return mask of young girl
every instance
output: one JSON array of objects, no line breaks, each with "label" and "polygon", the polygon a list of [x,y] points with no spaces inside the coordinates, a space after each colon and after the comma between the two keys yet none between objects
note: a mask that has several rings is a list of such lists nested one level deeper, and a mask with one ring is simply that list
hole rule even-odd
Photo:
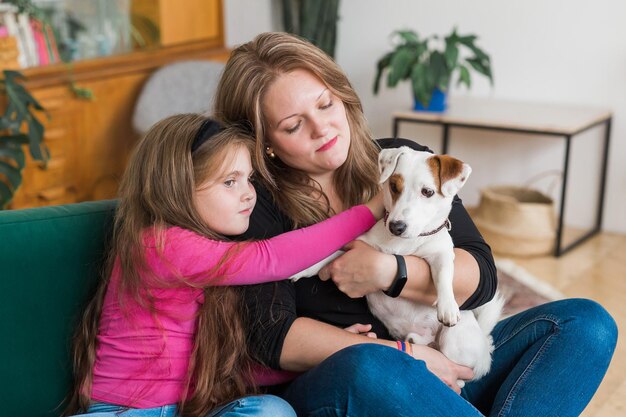
[{"label": "young girl", "polygon": [[232,286],[281,280],[319,261],[369,229],[382,214],[382,200],[376,197],[366,206],[358,206],[317,225],[262,241],[236,243],[225,237],[245,233],[256,201],[250,155],[254,140],[235,127],[223,129],[215,122],[200,115],[187,114],[170,117],[156,124],[137,145],[121,184],[119,205],[115,219],[113,241],[104,280],[86,311],[74,348],[75,386],[66,415],[74,413],[109,413],[98,415],[203,417],[236,413],[240,415],[294,416],[293,410],[284,400],[270,396],[246,397],[255,378],[247,352],[238,289]]}]

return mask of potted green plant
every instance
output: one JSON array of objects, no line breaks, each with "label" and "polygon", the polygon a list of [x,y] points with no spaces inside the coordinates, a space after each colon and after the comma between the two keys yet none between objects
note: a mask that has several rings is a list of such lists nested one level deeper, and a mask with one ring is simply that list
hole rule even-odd
[{"label": "potted green plant", "polygon": [[450,34],[444,37],[442,43],[439,36],[435,35],[422,39],[414,30],[400,30],[392,33],[392,42],[395,46],[393,50],[387,53],[378,60],[376,74],[373,88],[374,94],[378,94],[383,73],[387,71],[387,87],[395,87],[401,80],[410,80],[415,101],[415,110],[445,111],[447,92],[453,76],[458,71],[458,85],[463,84],[471,88],[471,70],[476,72],[488,78],[493,85],[493,78],[490,57],[480,48],[476,45],[477,35],[459,35],[455,27]]},{"label": "potted green plant", "polygon": [[34,115],[35,111],[44,112],[43,108],[21,83],[24,78],[18,71],[3,70],[3,76],[0,80],[0,95],[6,99],[6,109],[0,117],[0,209],[5,208],[12,199],[15,193],[22,182],[22,172],[25,165],[25,157],[23,145],[28,145],[30,155],[35,160],[40,162],[44,168],[49,158],[49,152],[43,141],[44,127]]}]

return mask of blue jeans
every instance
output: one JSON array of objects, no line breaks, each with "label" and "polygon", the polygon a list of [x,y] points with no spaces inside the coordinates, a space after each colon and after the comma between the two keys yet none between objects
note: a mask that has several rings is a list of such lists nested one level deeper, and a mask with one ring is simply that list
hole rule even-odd
[{"label": "blue jeans", "polygon": [[[275,396],[269,395],[260,395],[258,396],[250,396],[241,398],[218,408],[210,412],[206,417],[296,417],[294,410],[287,402]],[[176,405],[168,405],[160,407],[145,409],[131,409],[121,406],[103,403],[94,403],[89,409],[87,414],[83,414],[73,417],[174,417],[178,417]]]},{"label": "blue jeans", "polygon": [[299,416],[427,416],[431,417],[470,416],[556,416],[561,417],[578,416],[592,398],[608,367],[617,341],[617,327],[610,315],[597,302],[581,299],[570,299],[550,303],[530,309],[500,322],[493,331],[494,342],[493,365],[490,373],[478,381],[467,383],[460,396],[450,389],[426,368],[425,364],[395,349],[375,344],[356,345],[339,351],[311,370],[300,376],[286,388],[282,395],[294,408]]}]

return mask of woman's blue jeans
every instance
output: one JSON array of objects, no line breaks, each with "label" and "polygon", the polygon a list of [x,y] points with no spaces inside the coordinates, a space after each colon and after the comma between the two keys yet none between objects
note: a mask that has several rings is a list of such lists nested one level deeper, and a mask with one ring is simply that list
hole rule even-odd
[{"label": "woman's blue jeans", "polygon": [[490,373],[480,380],[467,383],[460,396],[450,389],[433,374],[428,371],[424,363],[392,348],[373,344],[357,345],[341,350],[291,383],[281,395],[294,407],[299,416],[395,416],[502,416],[559,417],[578,416],[592,398],[608,367],[617,341],[617,328],[615,322],[602,306],[592,301],[581,299],[570,299],[550,303],[530,309],[500,322],[493,331],[494,344],[493,363]]},{"label": "woman's blue jeans", "polygon": [[[288,403],[280,398],[270,395],[260,395],[240,398],[210,412],[206,417],[296,417],[294,410]],[[145,409],[131,409],[121,406],[103,403],[94,403],[89,409],[87,414],[83,414],[73,417],[167,417],[178,417],[176,405],[168,405],[160,407]]]}]

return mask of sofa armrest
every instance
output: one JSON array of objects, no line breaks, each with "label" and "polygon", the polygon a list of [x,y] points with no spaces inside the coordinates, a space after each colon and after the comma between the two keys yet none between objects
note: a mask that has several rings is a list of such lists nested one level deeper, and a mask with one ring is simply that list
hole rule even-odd
[{"label": "sofa armrest", "polygon": [[58,416],[64,407],[64,400],[71,384],[71,372],[70,343],[78,317],[95,288],[105,255],[105,246],[111,230],[116,201],[99,201],[59,206],[9,211],[0,211],[0,332],[3,340],[0,344],[0,374],[5,382],[3,390],[3,413],[16,417]]}]

